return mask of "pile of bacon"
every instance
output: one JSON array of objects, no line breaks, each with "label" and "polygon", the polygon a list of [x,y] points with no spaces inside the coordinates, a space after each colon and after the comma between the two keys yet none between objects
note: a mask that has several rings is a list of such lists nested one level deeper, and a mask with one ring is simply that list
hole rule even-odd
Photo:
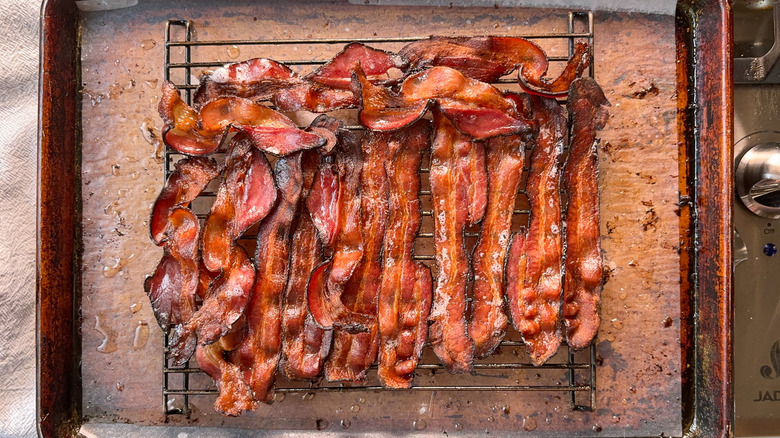
[{"label": "pile of bacon", "polygon": [[[471,371],[474,359],[489,356],[504,337],[509,320],[521,334],[534,364],[541,364],[553,355],[564,338],[571,348],[588,347],[598,329],[602,268],[599,234],[596,133],[606,123],[608,102],[595,80],[579,77],[589,63],[588,47],[580,43],[558,79],[545,80],[548,60],[541,48],[524,39],[505,37],[446,38],[434,37],[409,44],[396,54],[354,43],[305,78],[269,58],[227,65],[203,77],[190,107],[171,84],[165,84],[159,108],[167,146],[189,157],[179,161],[153,207],[150,225],[152,240],[165,250],[161,262],[144,284],[160,326],[170,331],[169,356],[182,365],[194,354],[200,367],[216,380],[220,392],[214,408],[230,416],[271,400],[277,371],[294,380],[362,381],[373,364],[378,362],[378,379],[388,388],[409,388],[423,348],[428,342],[445,367],[455,373]],[[419,168],[424,154],[429,152],[434,225],[435,281],[429,268],[412,257],[421,221]],[[323,113],[303,130],[279,111],[305,110],[320,113],[343,108],[358,108],[364,135],[343,128],[341,122]],[[526,188],[532,212],[527,227],[511,236],[510,227],[524,166],[530,166]],[[215,178],[219,180],[216,199],[204,223],[187,207]],[[503,92],[489,84],[516,70],[523,93]],[[257,223],[257,251],[252,258],[236,240]],[[463,230],[480,223],[479,242],[469,255]],[[204,156],[226,149],[224,165]],[[569,150],[565,167],[560,163],[570,129]],[[568,122],[566,110],[553,98],[567,96]],[[561,191],[567,193],[568,207],[563,209]]]}]

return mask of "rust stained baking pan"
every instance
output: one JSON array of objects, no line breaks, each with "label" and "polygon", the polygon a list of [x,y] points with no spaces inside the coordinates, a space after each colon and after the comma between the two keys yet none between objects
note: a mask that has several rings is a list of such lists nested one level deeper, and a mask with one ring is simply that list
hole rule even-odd
[{"label": "rust stained baking pan", "polygon": [[[144,218],[160,184],[163,165],[157,158],[154,106],[163,75],[164,25],[170,19],[192,20],[195,41],[227,41],[265,38],[294,39],[405,37],[426,34],[544,34],[565,32],[567,11],[509,8],[370,7],[339,2],[317,2],[280,5],[235,3],[219,7],[205,3],[144,2],[126,10],[81,13],[71,1],[48,1],[42,8],[42,51],[40,100],[38,301],[39,427],[44,436],[69,436],[79,433],[176,435],[180,433],[231,436],[250,429],[307,433],[321,426],[331,434],[414,433],[422,435],[486,433],[535,436],[628,435],[727,436],[731,431],[729,310],[731,291],[730,255],[731,41],[730,8],[723,2],[680,2],[676,18],[617,13],[594,13],[596,75],[613,103],[612,118],[604,133],[601,153],[602,231],[610,278],[605,289],[604,323],[594,355],[597,378],[593,411],[572,411],[568,400],[558,393],[416,391],[412,394],[377,391],[322,394],[311,400],[297,394],[238,419],[223,419],[208,409],[211,395],[192,396],[192,416],[164,415],[161,410],[161,339],[139,281],[159,256],[145,239]],[[268,54],[242,45],[226,45],[208,56],[221,62]],[[296,54],[280,51],[272,56],[298,60],[314,48],[303,45]],[[185,83],[189,75],[173,79]]]}]

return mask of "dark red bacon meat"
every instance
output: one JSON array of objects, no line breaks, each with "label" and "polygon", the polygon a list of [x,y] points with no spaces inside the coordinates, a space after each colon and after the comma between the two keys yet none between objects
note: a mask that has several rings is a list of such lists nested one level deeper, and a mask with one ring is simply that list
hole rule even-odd
[{"label": "dark red bacon meat", "polygon": [[435,135],[431,151],[430,180],[433,201],[434,235],[437,275],[433,298],[433,305],[430,315],[429,339],[434,351],[441,361],[452,373],[470,372],[474,355],[474,344],[467,332],[466,321],[466,290],[468,282],[469,262],[465,247],[464,231],[468,218],[468,193],[467,180],[458,163],[460,157],[467,155],[472,147],[472,139],[458,132],[450,121],[439,112],[434,112]]},{"label": "dark red bacon meat", "polygon": [[603,264],[600,244],[598,175],[596,150],[597,144],[596,133],[604,127],[608,119],[607,107],[609,103],[599,85],[592,78],[583,78],[573,82],[567,106],[572,119],[570,148],[565,170],[565,181],[569,198],[566,219],[566,280],[564,290],[564,318],[567,330],[567,341],[572,348],[579,349],[588,346],[596,334],[600,323],[599,308],[601,291],[603,284]]},{"label": "dark red bacon meat", "polygon": [[534,119],[539,120],[539,132],[531,159],[531,166],[526,189],[531,208],[531,214],[528,229],[514,235],[507,263],[507,298],[513,323],[522,336],[534,364],[542,364],[556,352],[561,342],[560,319],[559,315],[561,298],[562,238],[559,159],[562,152],[566,130],[566,118],[564,109],[553,99],[531,96]]},{"label": "dark red bacon meat", "polygon": [[385,164],[388,179],[389,213],[383,245],[381,281],[378,300],[378,321],[381,340],[378,375],[383,385],[392,388],[409,388],[428,333],[427,321],[432,299],[432,282],[430,270],[427,266],[413,260],[414,240],[421,224],[420,201],[418,195],[420,187],[420,177],[418,173],[423,154],[430,142],[430,121],[421,120],[408,127],[386,135],[391,157]]}]

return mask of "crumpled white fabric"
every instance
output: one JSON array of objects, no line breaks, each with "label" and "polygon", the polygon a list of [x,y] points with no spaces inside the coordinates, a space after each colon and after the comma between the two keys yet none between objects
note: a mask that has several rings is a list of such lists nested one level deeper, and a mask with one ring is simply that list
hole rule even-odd
[{"label": "crumpled white fabric", "polygon": [[39,30],[40,2],[25,0],[0,0],[0,75],[0,437],[36,437],[35,413],[36,397],[35,297],[36,253],[37,105],[39,51]]}]

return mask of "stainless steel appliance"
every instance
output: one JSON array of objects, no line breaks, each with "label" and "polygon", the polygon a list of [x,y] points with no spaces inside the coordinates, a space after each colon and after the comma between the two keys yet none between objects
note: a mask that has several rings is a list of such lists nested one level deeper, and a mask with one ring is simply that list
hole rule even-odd
[{"label": "stainless steel appliance", "polygon": [[780,244],[780,67],[777,62],[780,52],[780,5],[755,4],[735,6],[735,81],[734,102],[735,118],[734,137],[735,177],[734,224],[735,228],[734,271],[735,276],[733,345],[734,351],[735,436],[780,436],[780,255],[778,251]]}]

